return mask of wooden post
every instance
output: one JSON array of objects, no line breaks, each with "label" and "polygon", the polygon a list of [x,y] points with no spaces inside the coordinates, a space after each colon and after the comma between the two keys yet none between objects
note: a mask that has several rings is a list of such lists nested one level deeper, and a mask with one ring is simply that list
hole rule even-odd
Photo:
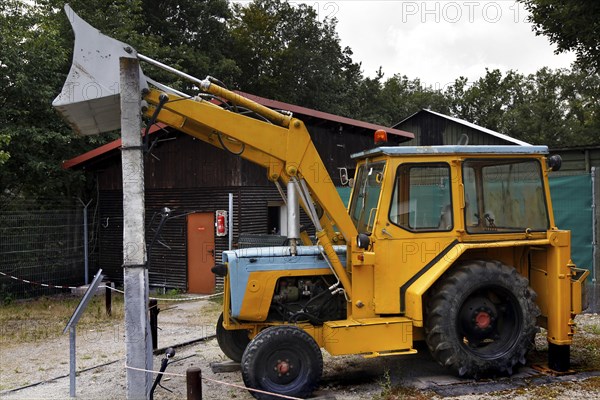
[{"label": "wooden post", "polygon": [[156,299],[150,299],[149,303],[150,319],[150,326],[152,338],[152,349],[155,350],[158,348],[158,315],[159,311],[158,307],[158,303]]},{"label": "wooden post", "polygon": [[109,316],[113,315],[112,314],[112,291],[111,284],[110,282],[106,284],[105,293],[105,302],[106,314]]},{"label": "wooden post", "polygon": [[186,370],[187,396],[187,400],[202,400],[202,388],[201,369],[197,367],[193,367]]}]

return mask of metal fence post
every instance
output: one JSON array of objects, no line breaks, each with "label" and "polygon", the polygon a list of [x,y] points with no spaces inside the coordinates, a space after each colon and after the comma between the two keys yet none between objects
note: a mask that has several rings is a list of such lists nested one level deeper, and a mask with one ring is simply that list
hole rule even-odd
[{"label": "metal fence post", "polygon": [[202,400],[202,388],[201,369],[197,367],[193,367],[186,370],[187,396],[187,400]]},{"label": "metal fence post", "polygon": [[88,206],[91,204],[92,200],[88,201],[88,203],[84,203],[80,198],[79,200],[83,207],[83,233],[84,255],[84,281],[85,285],[89,284],[89,254],[88,250],[89,244],[88,221]]},{"label": "metal fence post", "polygon": [[70,371],[69,375],[70,379],[70,397],[76,397],[76,325],[72,325],[69,330],[70,346]]}]

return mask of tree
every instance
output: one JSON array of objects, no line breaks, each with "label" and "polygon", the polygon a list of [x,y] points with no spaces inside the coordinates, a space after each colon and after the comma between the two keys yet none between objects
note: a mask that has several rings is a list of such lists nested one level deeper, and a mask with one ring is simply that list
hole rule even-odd
[{"label": "tree", "polygon": [[387,126],[391,126],[422,109],[429,109],[443,113],[448,113],[449,107],[447,97],[439,90],[424,86],[419,79],[409,79],[406,75],[396,74],[385,80],[381,67],[374,78],[364,78],[360,84],[357,96],[361,105],[354,117]]},{"label": "tree", "polygon": [[381,95],[383,99],[383,106],[386,111],[386,118],[380,122],[385,125],[392,125],[422,109],[427,109],[446,114],[449,112],[449,103],[447,98],[441,90],[428,86],[424,86],[419,78],[410,79],[405,75],[395,74],[384,83]]},{"label": "tree", "polygon": [[[139,33],[156,41],[151,48],[148,55],[198,78],[203,78],[208,75],[214,76],[227,83],[231,83],[237,81],[241,72],[236,62],[232,57],[232,38],[227,24],[233,16],[227,0],[207,0],[203,1],[191,0],[142,0],[142,7],[145,11],[142,16],[143,19]],[[165,72],[144,66],[146,72],[151,74],[153,78],[164,84],[170,84],[182,90],[188,90],[192,89],[192,84]]]},{"label": "tree", "polygon": [[66,52],[54,44],[57,39],[56,32],[46,28],[44,18],[35,7],[21,1],[9,0],[0,5],[0,58],[2,65],[0,88],[0,136],[6,137],[4,151],[10,155],[0,171],[0,196],[7,197],[17,196],[35,187],[42,193],[49,186],[54,186],[56,176],[60,174],[60,166],[53,154],[60,153],[69,140],[60,121],[53,114],[49,101],[56,92],[57,84],[56,75],[63,67],[67,58]]},{"label": "tree", "polygon": [[10,158],[10,154],[5,150],[2,149],[6,146],[7,146],[10,141],[10,137],[8,135],[4,134],[0,136],[0,166],[1,166]]},{"label": "tree", "polygon": [[565,130],[565,139],[561,138],[562,142],[572,146],[595,145],[600,144],[600,75],[580,67],[576,67],[571,70],[560,70],[560,99],[564,113],[564,118],[562,122]]},{"label": "tree", "polygon": [[583,66],[592,67],[596,72],[600,72],[600,3],[596,0],[572,0],[568,1],[554,0],[519,0],[531,14],[529,21],[533,23],[533,29],[536,35],[546,35],[551,42],[557,45],[557,53],[568,51],[575,51],[578,63]]},{"label": "tree", "polygon": [[[90,183],[81,171],[66,171],[61,168],[62,161],[73,157],[117,137],[113,134],[91,137],[76,137],[51,106],[53,98],[59,93],[71,64],[74,34],[63,10],[65,0],[41,0],[37,2],[7,0],[0,3],[0,165],[0,208],[12,199],[45,199],[38,202],[50,206],[54,200],[83,196]],[[142,53],[181,67],[189,72],[207,74],[209,69],[227,70],[231,63],[217,49],[228,48],[222,43],[227,37],[226,19],[230,14],[226,0],[211,0],[200,2],[185,0],[162,2],[147,0],[112,0],[104,2],[102,8],[96,3],[83,0],[71,0],[70,4],[80,16],[107,35],[130,44]],[[175,77],[162,75],[159,80],[180,88],[186,86]]]},{"label": "tree", "polygon": [[[116,136],[87,137],[76,137],[51,106],[52,100],[60,91],[71,63],[71,54],[73,46],[73,34],[62,8],[64,1],[46,0],[35,3],[16,0],[7,0],[0,3],[0,146],[0,158],[3,163],[0,173],[0,207],[5,207],[12,199],[36,201],[41,205],[50,207],[67,199],[82,196],[86,189],[86,181],[83,172],[66,171],[61,168],[62,161],[73,157],[114,138]],[[107,1],[101,9],[84,1],[74,0],[72,5],[93,24],[107,28],[110,32],[128,41],[140,40],[134,28],[139,23],[142,12],[139,1],[121,0]]]},{"label": "tree", "polygon": [[486,69],[486,75],[470,85],[465,77],[457,78],[454,84],[449,87],[446,92],[450,99],[451,105],[451,113],[457,117],[493,130],[500,131],[505,130],[505,114],[515,108],[523,99],[521,84],[523,76],[513,71],[508,71],[505,77],[499,69],[490,70]]},{"label": "tree", "polygon": [[536,144],[543,144],[554,147],[600,144],[600,76],[578,68],[571,70],[555,70],[543,68],[534,73],[526,76],[510,71],[504,74],[498,70],[487,70],[485,76],[472,83],[468,82],[466,78],[459,78],[446,92],[450,102],[452,115],[521,140]]},{"label": "tree", "polygon": [[295,5],[279,0],[257,0],[244,6],[235,3],[233,7],[234,17],[231,22],[231,32],[233,39],[233,48],[241,74],[235,85],[242,90],[266,97],[335,113],[346,114],[351,110],[343,104],[361,77],[360,66],[352,61],[350,48],[342,49],[335,29],[337,21],[333,19],[318,20],[316,11],[311,7],[304,4]]}]

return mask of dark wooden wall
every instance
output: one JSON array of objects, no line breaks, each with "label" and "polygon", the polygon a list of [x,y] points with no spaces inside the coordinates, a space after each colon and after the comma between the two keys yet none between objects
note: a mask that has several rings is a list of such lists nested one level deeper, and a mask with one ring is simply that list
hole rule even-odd
[{"label": "dark wooden wall", "polygon": [[[267,178],[264,169],[182,133],[174,132],[153,135],[157,140],[150,154],[145,156],[146,243],[152,242],[160,217],[156,214],[164,207],[169,207],[175,217],[168,220],[151,251],[150,282],[152,286],[187,289],[187,222],[184,215],[193,212],[214,212],[219,209],[228,209],[228,193],[234,193],[234,245],[238,240],[240,233],[268,234],[268,207],[282,202],[277,189]],[[122,181],[120,155],[116,152],[93,166],[98,176],[100,213],[99,242],[98,247],[100,267],[109,278],[117,283],[122,283]],[[339,186],[339,167],[353,168],[352,154],[372,146],[372,133],[335,124],[318,123],[308,126],[313,141],[335,185]],[[222,252],[228,248],[228,237],[215,237],[216,261],[220,261]],[[301,221],[308,226],[308,218],[301,212]]]},{"label": "dark wooden wall", "polygon": [[[151,189],[206,187],[225,187],[240,186],[242,179],[240,173],[241,158],[227,153],[188,135],[180,133],[162,135],[162,137],[156,135],[157,142],[150,153],[145,156],[145,188]],[[98,178],[100,190],[113,190],[122,188],[121,157],[114,156],[105,160],[95,168]]]},{"label": "dark wooden wall", "polygon": [[[164,206],[169,207],[172,212],[151,250],[150,280],[151,286],[187,289],[187,214],[198,212],[214,212],[220,209],[228,210],[228,193],[234,194],[233,243],[237,243],[240,233],[267,234],[267,215],[269,202],[281,200],[275,187],[232,187],[214,188],[163,189],[147,189],[145,199],[146,242],[148,246],[154,239],[160,219],[159,213]],[[99,263],[105,274],[115,282],[122,283],[122,237],[123,225],[122,202],[122,190],[100,190]],[[228,237],[215,237],[216,262],[221,262],[222,251],[228,250]]]}]

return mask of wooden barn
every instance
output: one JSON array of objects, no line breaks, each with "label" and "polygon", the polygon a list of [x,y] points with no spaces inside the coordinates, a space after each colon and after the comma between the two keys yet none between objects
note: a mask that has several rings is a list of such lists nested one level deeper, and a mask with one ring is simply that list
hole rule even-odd
[{"label": "wooden barn", "polygon": [[511,137],[477,125],[461,119],[452,117],[426,109],[423,109],[397,123],[394,128],[407,131],[414,133],[414,139],[409,140],[401,143],[401,145],[408,146],[455,145],[457,144],[480,145],[529,145],[529,144]]},{"label": "wooden barn", "polygon": [[[394,128],[414,133],[414,138],[403,142],[398,145],[405,146],[450,145],[457,144],[480,145],[530,145],[528,143],[477,125],[461,119],[452,117],[426,109],[423,109],[397,123]],[[560,171],[554,173],[553,176],[568,175],[573,175],[592,172],[592,168],[600,168],[600,146],[582,146],[580,147],[570,147],[550,148],[551,154],[559,154],[562,158],[562,167]]]},{"label": "wooden barn", "polygon": [[[235,248],[241,234],[285,234],[284,205],[275,185],[267,180],[263,169],[227,152],[219,150],[197,139],[172,129],[154,126],[149,135],[152,150],[145,156],[145,169],[146,241],[149,247],[150,268],[150,287],[185,290],[194,293],[213,293],[216,283],[210,268],[221,259],[221,253],[229,247],[229,237],[215,235],[215,214],[217,210],[229,210],[229,195],[233,194],[233,226],[229,228]],[[120,139],[65,162],[63,168],[83,168],[93,173],[97,179],[98,231],[96,248],[99,267],[108,278],[118,283],[122,282],[122,239],[123,225]],[[242,93],[257,102],[271,108],[293,112],[294,116],[304,121],[327,169],[336,186],[343,187],[340,171],[346,168],[352,177],[354,166],[351,155],[373,145],[373,132],[378,129],[386,129],[390,141],[397,143],[412,139],[414,135],[405,131],[376,125]],[[161,219],[160,210],[167,207],[172,211],[157,233]]]}]

